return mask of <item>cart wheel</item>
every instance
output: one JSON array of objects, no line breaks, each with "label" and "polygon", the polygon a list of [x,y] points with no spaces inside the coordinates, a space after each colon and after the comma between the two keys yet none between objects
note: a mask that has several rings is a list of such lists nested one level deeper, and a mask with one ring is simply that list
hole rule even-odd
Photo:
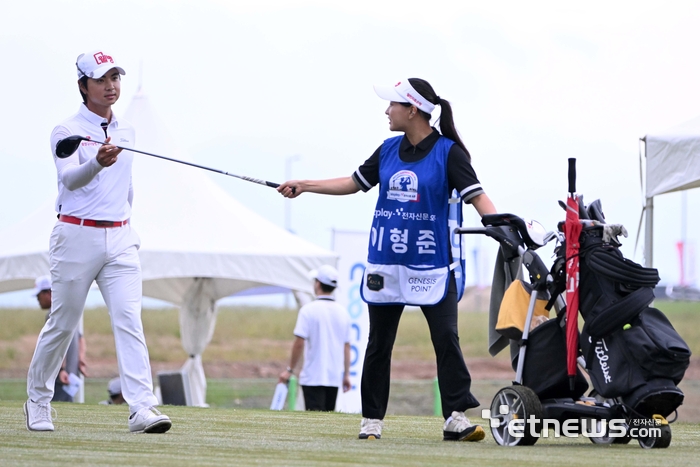
[{"label": "cart wheel", "polygon": [[[632,439],[632,438],[629,434],[629,430],[623,437],[619,437],[613,438],[613,444],[629,444]],[[626,428],[629,429],[629,427]]]},{"label": "cart wheel", "polygon": [[[611,437],[607,432],[605,436],[597,437],[589,437],[590,441],[596,444],[606,445],[615,444],[628,444],[632,439],[629,433],[629,427],[625,424],[625,435],[621,437]],[[596,431],[600,431],[602,421],[598,420],[597,422]]]},{"label": "cart wheel", "polygon": [[[539,398],[532,390],[524,386],[512,386],[501,389],[494,397],[490,406],[492,420],[490,424],[492,434],[497,444],[503,446],[517,446],[534,445],[540,437],[532,434],[539,435],[541,430],[542,408]],[[512,435],[509,429],[509,424],[517,422],[518,431]],[[535,423],[529,420],[532,415],[539,422]]]},{"label": "cart wheel", "polygon": [[[589,439],[595,444],[628,444],[632,438],[629,434],[629,426],[625,423],[625,436],[621,437],[612,437],[608,436],[596,438],[592,437]],[[606,404],[611,407],[619,403],[614,399],[610,398],[606,398],[602,396],[593,388],[588,395],[590,397],[594,397],[598,402]],[[597,430],[601,428],[598,425]]]},{"label": "cart wheel", "polygon": [[660,433],[658,437],[657,436],[639,437],[638,441],[641,447],[646,449],[659,448],[666,448],[671,444],[672,434],[670,426],[664,417],[655,414],[652,419],[660,420],[660,425],[655,428],[660,428]]},{"label": "cart wheel", "polygon": [[[606,434],[600,437],[596,437],[590,436],[589,438],[592,443],[602,445],[609,445],[615,443],[616,437],[611,437],[606,429]],[[604,421],[600,420],[595,420],[596,425],[595,432],[602,432],[603,425]]]}]

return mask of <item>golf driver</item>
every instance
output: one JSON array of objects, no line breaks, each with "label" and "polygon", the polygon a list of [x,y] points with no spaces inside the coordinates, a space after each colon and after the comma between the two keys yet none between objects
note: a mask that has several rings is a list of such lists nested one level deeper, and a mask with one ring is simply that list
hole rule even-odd
[{"label": "golf driver", "polygon": [[[234,174],[224,171],[188,162],[138,150],[114,145],[119,149],[126,150],[158,158],[187,165],[198,168],[226,175],[259,184],[275,188],[279,187],[279,184],[250,177]],[[78,148],[82,140],[104,145],[108,145],[109,143],[100,142],[77,135],[72,135],[59,141],[56,146],[56,153],[57,157],[63,159],[71,156]]]}]

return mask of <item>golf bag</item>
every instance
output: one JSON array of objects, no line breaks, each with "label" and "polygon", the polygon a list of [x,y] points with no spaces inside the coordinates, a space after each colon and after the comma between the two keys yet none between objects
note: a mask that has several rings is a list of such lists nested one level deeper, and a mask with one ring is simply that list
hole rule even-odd
[{"label": "golf bag", "polygon": [[[565,329],[562,325],[562,317],[558,316],[539,325],[532,330],[529,338],[522,379],[522,384],[533,390],[541,400],[565,397],[570,397],[576,400],[590,388],[581,370],[577,368],[573,391],[569,385],[569,378],[567,374],[566,349],[566,342]],[[514,371],[517,366],[517,357],[513,362]]]},{"label": "golf bag", "polygon": [[[585,322],[580,335],[580,346],[593,387],[598,394],[606,398],[621,398],[625,404],[646,416],[657,414],[666,417],[682,404],[683,394],[676,386],[682,379],[688,366],[691,353],[687,345],[662,312],[650,306],[654,298],[653,289],[660,280],[656,269],[644,267],[623,257],[617,237],[621,233],[620,226],[607,226],[597,199],[590,207],[584,207],[580,202],[580,216],[584,225],[580,238],[580,251],[579,310]],[[559,248],[559,263],[564,263],[565,248]]]}]

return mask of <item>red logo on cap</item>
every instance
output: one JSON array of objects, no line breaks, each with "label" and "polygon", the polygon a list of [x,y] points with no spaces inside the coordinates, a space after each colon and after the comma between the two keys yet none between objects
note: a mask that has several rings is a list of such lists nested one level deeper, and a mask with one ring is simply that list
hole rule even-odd
[{"label": "red logo on cap", "polygon": [[114,62],[111,56],[106,55],[101,52],[96,53],[92,56],[94,57],[97,64],[100,65],[108,62],[110,63],[114,63]]},{"label": "red logo on cap", "polygon": [[400,81],[396,83],[395,86],[396,87],[397,87],[402,84],[401,83]]}]

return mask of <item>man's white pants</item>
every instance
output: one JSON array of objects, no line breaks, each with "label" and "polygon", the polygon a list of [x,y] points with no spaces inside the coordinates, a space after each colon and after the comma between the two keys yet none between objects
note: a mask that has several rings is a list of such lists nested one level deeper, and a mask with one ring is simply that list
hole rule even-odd
[{"label": "man's white pants", "polygon": [[78,326],[92,282],[96,281],[107,306],[111,320],[123,396],[133,413],[142,408],[157,405],[157,400],[154,395],[150,363],[141,320],[142,283],[140,261],[137,251],[140,245],[140,239],[129,223],[121,227],[101,228],[76,225],[58,221],[53,230],[50,241],[50,268],[52,280],[52,303],[50,315],[39,336],[28,374],[27,391],[30,399],[38,403],[49,403],[53,397],[54,383],[73,334]]}]

